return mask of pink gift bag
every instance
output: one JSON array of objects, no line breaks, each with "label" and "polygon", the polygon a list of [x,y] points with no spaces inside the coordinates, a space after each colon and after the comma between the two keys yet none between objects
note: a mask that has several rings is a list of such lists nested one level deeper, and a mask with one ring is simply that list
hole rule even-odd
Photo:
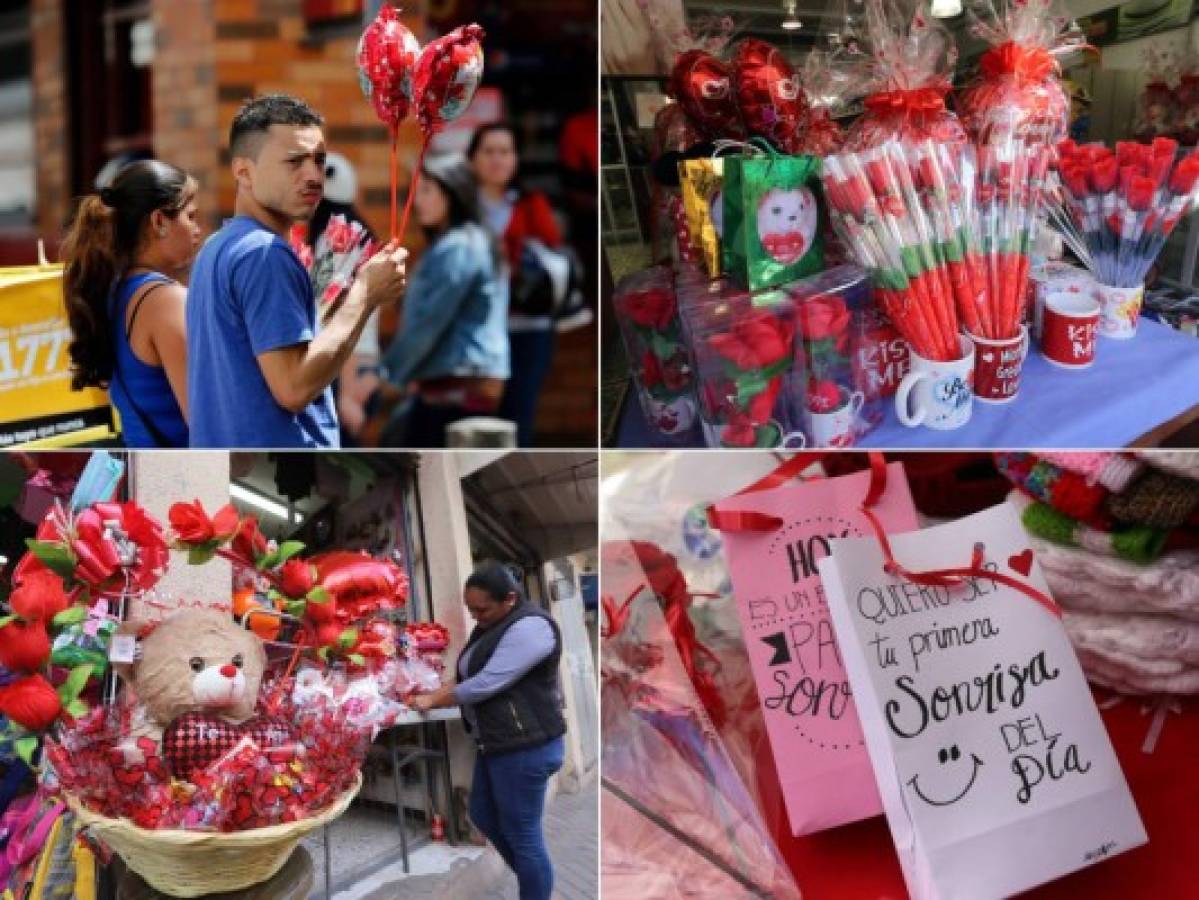
[{"label": "pink gift bag", "polygon": [[[865,471],[841,477],[791,483],[772,489],[733,496],[715,504],[715,518],[723,525],[725,550],[742,627],[793,835],[809,834],[879,814],[882,807],[845,668],[836,642],[816,563],[830,553],[830,540],[872,533],[860,509],[871,482],[871,472]],[[889,533],[914,531],[919,524],[901,464],[887,465],[886,489],[872,510]],[[737,520],[750,522],[751,528],[736,527]]]}]

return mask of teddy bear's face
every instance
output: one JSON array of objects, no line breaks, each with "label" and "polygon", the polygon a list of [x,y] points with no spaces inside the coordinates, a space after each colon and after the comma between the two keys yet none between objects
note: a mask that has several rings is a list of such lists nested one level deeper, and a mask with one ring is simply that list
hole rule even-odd
[{"label": "teddy bear's face", "polygon": [[234,722],[241,722],[253,715],[265,664],[265,652],[259,638],[235,624],[227,613],[211,610],[185,610],[173,614],[155,627],[141,642],[141,656],[133,666],[126,669],[125,676],[153,722],[164,727],[184,712],[205,711]]}]

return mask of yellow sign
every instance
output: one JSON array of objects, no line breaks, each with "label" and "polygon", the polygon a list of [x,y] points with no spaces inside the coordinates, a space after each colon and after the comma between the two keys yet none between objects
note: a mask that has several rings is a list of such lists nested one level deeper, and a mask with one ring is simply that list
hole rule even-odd
[{"label": "yellow sign", "polygon": [[82,431],[93,437],[98,426],[106,426],[111,437],[112,414],[107,392],[96,388],[72,391],[68,346],[70,338],[61,289],[62,265],[16,267],[0,269],[0,449],[33,442],[70,443],[69,434]]}]

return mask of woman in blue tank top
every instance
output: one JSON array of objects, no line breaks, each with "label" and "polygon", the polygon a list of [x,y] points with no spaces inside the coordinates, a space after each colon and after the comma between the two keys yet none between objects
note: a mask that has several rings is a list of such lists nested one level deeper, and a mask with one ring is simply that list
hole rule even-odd
[{"label": "woman in blue tank top", "polygon": [[185,289],[176,279],[184,276],[199,250],[200,230],[196,218],[196,181],[178,168],[157,160],[143,160],[124,166],[106,189],[83,199],[62,248],[64,296],[72,340],[69,346],[75,390],[90,386],[106,387],[121,418],[122,436],[127,447],[187,447]]}]

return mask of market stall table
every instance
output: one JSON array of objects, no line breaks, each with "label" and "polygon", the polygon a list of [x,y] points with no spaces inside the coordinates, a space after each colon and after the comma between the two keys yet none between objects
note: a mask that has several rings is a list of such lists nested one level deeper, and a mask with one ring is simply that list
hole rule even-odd
[{"label": "market stall table", "polygon": [[[1131,340],[1099,339],[1095,364],[1086,370],[1070,371],[1049,364],[1033,346],[1022,375],[1020,393],[1014,401],[1001,405],[974,402],[970,423],[952,432],[905,427],[898,422],[892,401],[888,401],[884,421],[859,443],[865,447],[909,448],[1068,448],[1119,447],[1144,443],[1143,438],[1151,433],[1156,443],[1168,436],[1162,423],[1171,423],[1175,431],[1199,416],[1199,345],[1193,336],[1184,335],[1160,323],[1142,317],[1137,336]],[[616,443],[622,447],[701,446],[698,423],[687,443],[671,443],[649,428],[631,391],[625,401]]]}]

